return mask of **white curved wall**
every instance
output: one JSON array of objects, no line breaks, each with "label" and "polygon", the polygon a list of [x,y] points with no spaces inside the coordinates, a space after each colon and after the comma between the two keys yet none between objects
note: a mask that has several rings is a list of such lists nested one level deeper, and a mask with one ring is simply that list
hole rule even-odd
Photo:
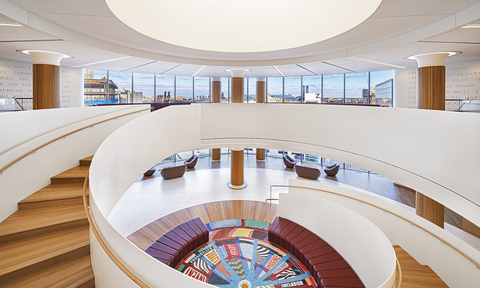
[{"label": "white curved wall", "polygon": [[361,215],[333,202],[299,193],[294,194],[280,193],[279,215],[305,227],[320,237],[328,243],[347,261],[366,287],[377,287],[392,288],[395,283],[396,256],[391,243],[378,227]]},{"label": "white curved wall", "polygon": [[[323,199],[337,203],[360,214],[378,227],[388,238],[393,245],[399,245],[423,265],[427,265],[438,274],[450,288],[476,288],[480,282],[480,272],[475,265],[448,246],[422,230],[402,219],[372,206],[347,198],[322,192],[298,188],[289,188],[289,194],[301,195]],[[289,185],[321,189],[334,192],[359,199],[380,207],[397,214],[417,224],[443,239],[476,261],[480,264],[480,252],[447,231],[403,208],[394,203],[394,201],[358,188],[338,183],[334,185],[330,184],[294,179],[289,179]],[[332,241],[332,245],[334,248],[336,243]],[[369,237],[367,232],[363,237]]]},{"label": "white curved wall", "polygon": [[[264,148],[269,147],[318,155],[346,162],[378,173],[418,190],[461,214],[471,221],[480,225],[479,197],[476,188],[480,183],[480,165],[478,161],[465,161],[480,158],[480,133],[472,133],[480,128],[480,115],[426,110],[395,109],[391,108],[314,105],[262,104],[193,104],[188,106],[168,107],[130,122],[110,135],[99,148],[91,167],[90,189],[93,211],[105,239],[124,263],[128,263],[129,268],[153,287],[171,287],[180,281],[187,281],[186,288],[207,285],[184,277],[177,277],[173,270],[160,263],[151,263],[148,255],[127,245],[132,245],[108,224],[106,218],[120,197],[143,172],[173,153],[188,150],[236,146]],[[159,280],[144,269],[145,260],[155,267],[158,274],[166,273],[170,278]],[[96,277],[100,284],[103,277],[115,272],[113,268],[102,275],[94,266]],[[462,172],[451,178],[449,167],[462,167]],[[466,146],[465,150],[446,153],[460,143]],[[97,264],[97,268],[108,266]]]},{"label": "white curved wall", "polygon": [[[0,221],[2,221],[18,209],[17,203],[38,190],[50,183],[50,177],[78,165],[80,159],[93,155],[98,147],[109,134],[127,122],[150,112],[143,111],[100,124],[76,133],[55,142],[26,157],[3,172],[0,176]],[[0,129],[2,136],[0,143],[0,164],[2,168],[24,154],[56,138],[75,130],[106,119],[132,112],[143,110],[147,106],[91,107],[55,109],[48,109],[31,111],[0,113]],[[28,177],[28,181],[24,180]]]}]

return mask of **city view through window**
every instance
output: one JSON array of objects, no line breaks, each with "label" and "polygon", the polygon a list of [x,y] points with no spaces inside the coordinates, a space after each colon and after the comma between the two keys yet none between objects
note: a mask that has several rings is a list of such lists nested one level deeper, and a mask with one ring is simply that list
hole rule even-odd
[{"label": "city view through window", "polygon": [[[207,103],[212,101],[211,94],[211,77],[172,76],[85,69],[84,76],[84,105],[130,103],[186,103]],[[293,103],[321,103],[392,106],[393,94],[393,70],[367,72],[290,77],[267,77],[267,96],[266,102]],[[256,78],[244,78],[244,103],[256,103]],[[221,78],[221,103],[231,103],[231,78]]]}]

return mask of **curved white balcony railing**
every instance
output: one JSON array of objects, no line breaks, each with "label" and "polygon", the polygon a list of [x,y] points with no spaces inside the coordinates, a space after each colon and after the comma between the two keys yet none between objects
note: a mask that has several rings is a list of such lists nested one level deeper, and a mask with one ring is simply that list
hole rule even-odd
[{"label": "curved white balcony railing", "polygon": [[[157,287],[201,287],[208,284],[199,283],[160,263],[138,249],[118,233],[108,222],[106,218],[118,200],[139,175],[168,156],[180,151],[237,146],[281,149],[318,155],[344,162],[376,172],[415,189],[445,205],[478,225],[480,224],[480,195],[475,192],[480,183],[480,166],[478,161],[466,161],[472,159],[480,159],[480,133],[471,133],[480,129],[480,115],[437,111],[382,108],[303,105],[219,104],[194,105],[166,108],[132,121],[113,133],[98,149],[91,167],[90,181],[92,213],[105,240],[112,250],[123,263],[128,263],[128,268],[147,284]],[[104,258],[96,241],[92,238],[92,261],[99,287],[104,283],[117,283],[128,288],[126,276]],[[462,167],[462,172],[452,177],[449,167]],[[454,146],[456,153],[449,153]]]}]

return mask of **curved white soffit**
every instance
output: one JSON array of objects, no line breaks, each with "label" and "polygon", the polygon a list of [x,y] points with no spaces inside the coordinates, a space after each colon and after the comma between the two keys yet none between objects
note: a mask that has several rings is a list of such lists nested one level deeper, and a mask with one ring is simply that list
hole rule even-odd
[{"label": "curved white soffit", "polygon": [[217,66],[259,66],[282,65],[305,63],[335,59],[377,51],[422,40],[445,32],[477,19],[477,12],[480,7],[479,3],[446,18],[416,30],[394,37],[373,43],[332,52],[300,57],[295,57],[282,59],[260,60],[213,60],[178,56],[152,52],[137,49],[105,41],[74,31],[44,19],[17,6],[6,0],[0,0],[0,5],[2,8],[1,14],[6,16],[17,22],[48,34],[54,35],[68,41],[115,53],[136,57],[161,61],[185,64]]},{"label": "curved white soffit", "polygon": [[[298,0],[294,1],[286,0],[248,0],[236,1],[214,0],[138,0],[134,1],[126,0],[104,0],[115,16],[129,27],[144,35],[160,41],[183,47],[208,51],[241,53],[256,52],[264,52],[296,48],[320,42],[346,32],[363,22],[375,12],[383,0]],[[309,26],[314,29],[304,29]],[[287,36],[289,41],[284,41]]]}]

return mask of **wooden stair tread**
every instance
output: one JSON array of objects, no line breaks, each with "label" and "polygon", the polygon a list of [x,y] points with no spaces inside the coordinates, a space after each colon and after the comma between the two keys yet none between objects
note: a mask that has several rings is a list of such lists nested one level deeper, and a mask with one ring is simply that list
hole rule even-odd
[{"label": "wooden stair tread", "polygon": [[79,197],[83,197],[83,183],[69,183],[65,184],[51,184],[41,189],[19,202],[20,203],[26,203],[44,201],[48,201],[62,199]]},{"label": "wooden stair tread", "polygon": [[[94,279],[92,268],[91,270],[90,256],[86,256],[70,261],[63,261],[51,266],[43,268],[35,272],[20,278],[12,280],[2,284],[2,288],[10,287],[8,288],[19,287],[25,288],[50,287],[78,287]],[[90,287],[94,287],[92,284]]]},{"label": "wooden stair tread", "polygon": [[0,237],[13,234],[40,228],[69,222],[77,220],[86,219],[86,216],[83,204],[69,204],[67,205],[41,208],[24,210],[19,210],[12,214],[11,216],[0,223]]},{"label": "wooden stair tread", "polygon": [[89,231],[88,224],[67,229],[58,230],[54,232],[41,234],[41,235],[29,237],[19,240],[0,244],[0,253],[2,256],[2,260],[0,263],[0,276],[55,257],[74,250],[89,245]]},{"label": "wooden stair tread", "polygon": [[393,246],[397,257],[399,261],[403,268],[403,265],[422,265],[417,261],[407,252],[399,246],[398,245],[394,245],[396,246]]},{"label": "wooden stair tread", "polygon": [[89,169],[89,166],[77,166],[70,169],[56,175],[51,178],[52,180],[54,179],[77,178],[85,178],[87,173]]},{"label": "wooden stair tread", "polygon": [[93,155],[88,157],[87,157],[80,160],[80,165],[83,166],[88,166],[90,165],[92,160],[93,160]]}]

